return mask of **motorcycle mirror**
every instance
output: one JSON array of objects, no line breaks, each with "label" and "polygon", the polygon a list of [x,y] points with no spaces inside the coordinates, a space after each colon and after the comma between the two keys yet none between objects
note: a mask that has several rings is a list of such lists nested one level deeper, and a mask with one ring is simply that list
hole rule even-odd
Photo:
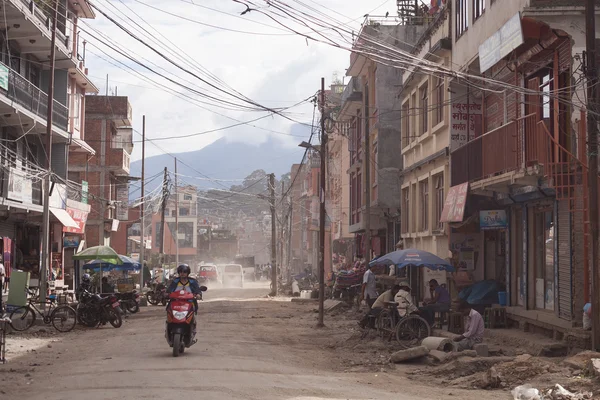
[{"label": "motorcycle mirror", "polygon": [[200,290],[203,291],[207,291],[208,288],[205,286],[200,286]]}]

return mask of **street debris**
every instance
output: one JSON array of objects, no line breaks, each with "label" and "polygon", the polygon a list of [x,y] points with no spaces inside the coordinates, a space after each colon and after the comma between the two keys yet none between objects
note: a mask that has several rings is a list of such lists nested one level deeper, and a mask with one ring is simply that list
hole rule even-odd
[{"label": "street debris", "polygon": [[511,391],[514,400],[541,400],[541,395],[538,389],[533,388],[531,385],[527,384],[525,385],[518,386]]},{"label": "street debris", "polygon": [[456,351],[454,343],[450,339],[442,337],[437,337],[431,336],[426,338],[422,341],[421,345],[426,347],[430,350],[437,350],[445,352],[449,352]]},{"label": "street debris", "polygon": [[396,352],[391,355],[390,360],[395,363],[400,363],[406,361],[408,361],[426,356],[429,354],[429,349],[424,346],[418,346],[410,349],[402,350]]}]

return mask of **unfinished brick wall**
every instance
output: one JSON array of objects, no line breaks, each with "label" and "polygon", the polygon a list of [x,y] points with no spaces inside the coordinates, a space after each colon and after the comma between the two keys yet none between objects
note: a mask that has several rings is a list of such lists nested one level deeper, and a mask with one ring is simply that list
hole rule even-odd
[{"label": "unfinished brick wall", "polygon": [[[85,99],[85,110],[86,114],[103,114],[111,116],[114,118],[127,118],[128,111],[129,107],[128,102],[128,97],[124,96],[100,96],[88,95]],[[88,138],[87,132],[87,125],[86,128],[86,138]]]},{"label": "unfinished brick wall", "polygon": [[[503,125],[504,123],[504,95],[495,93],[487,92],[484,99],[485,111],[484,132],[489,132]],[[493,78],[511,85],[518,85],[516,73],[512,72],[500,64],[498,67],[492,68],[492,73],[497,73],[498,75]],[[509,122],[517,118],[518,106],[518,98],[516,92],[510,92],[507,96],[507,121]]]}]

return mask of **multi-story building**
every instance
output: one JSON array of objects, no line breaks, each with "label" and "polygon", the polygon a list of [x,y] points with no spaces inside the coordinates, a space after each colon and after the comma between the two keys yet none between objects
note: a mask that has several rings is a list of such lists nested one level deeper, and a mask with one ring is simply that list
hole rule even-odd
[{"label": "multi-story building", "polygon": [[[84,142],[82,102],[85,94],[98,91],[88,77],[81,53],[77,25],[79,18],[94,18],[94,13],[86,1],[67,1],[60,5],[61,10],[57,25],[54,83],[54,99],[49,99],[46,93],[51,72],[49,60],[51,49],[52,10],[42,2],[10,0],[3,3],[0,66],[0,122],[2,141],[0,160],[3,183],[0,187],[2,222],[0,226],[4,262],[9,274],[14,267],[31,272],[34,279],[39,278],[41,225],[44,194],[42,181],[47,167],[46,129],[48,104],[52,100],[52,158],[53,188],[50,199],[51,222],[50,231],[50,256],[52,273],[48,275],[55,286],[71,285],[75,274],[70,267],[65,270],[64,230],[77,230],[85,221],[87,206],[73,203],[75,208],[81,209],[77,223],[66,211],[67,198],[65,181],[67,177],[67,159],[69,148],[90,156],[94,151]],[[67,254],[67,264],[72,265]],[[68,242],[73,245],[76,238]]]},{"label": "multi-story building", "polygon": [[121,226],[120,221],[129,221],[129,204],[130,156],[133,148],[132,127],[132,109],[127,97],[123,96],[85,96],[85,136],[96,154],[90,156],[71,150],[69,160],[69,181],[78,185],[82,183],[87,189],[87,200],[91,207],[85,231],[86,243],[88,247],[98,245],[119,246],[119,250],[126,252],[127,241],[122,239],[123,233],[127,231],[128,225]]},{"label": "multi-story building", "polygon": [[589,266],[590,243],[587,231],[589,225],[587,193],[587,152],[584,134],[586,115],[582,102],[585,80],[578,80],[573,74],[582,68],[584,41],[584,1],[517,0],[508,2],[484,0],[453,0],[452,5],[452,62],[458,72],[450,83],[452,102],[450,114],[451,183],[441,221],[451,222],[450,245],[466,282],[493,279],[508,292],[508,315],[513,320],[553,331],[559,335],[581,321],[583,304],[588,300],[590,291]]},{"label": "multi-story building", "polygon": [[290,262],[291,260],[290,271],[291,274],[298,274],[304,270],[306,262],[306,252],[303,240],[303,234],[305,227],[305,216],[306,210],[302,203],[304,182],[305,164],[293,164],[291,170],[291,186],[289,194],[291,201],[292,210],[290,239]]},{"label": "multi-story building", "polygon": [[[402,218],[401,227],[404,247],[424,250],[444,258],[448,257],[448,238],[446,225],[440,221],[449,182],[449,153],[450,139],[449,130],[452,117],[448,103],[450,96],[447,78],[441,74],[431,74],[428,69],[410,68],[405,71],[402,79],[401,96],[401,118],[399,122],[401,130],[400,150],[403,159],[402,182],[400,197]],[[431,14],[424,22],[428,23],[428,28],[418,40],[410,51],[414,56],[448,68],[452,65],[451,50],[450,13],[446,7],[437,13]],[[420,291],[414,293],[425,294],[427,283],[431,278],[446,283],[446,272],[424,269],[419,283]]]},{"label": "multi-story building", "polygon": [[[197,258],[198,237],[197,188],[191,185],[178,187],[177,195],[172,193],[168,198],[165,210],[165,228],[161,227],[161,211],[152,215],[151,235],[152,237],[152,252],[156,254],[160,254],[161,244],[164,240],[163,253],[165,256],[164,262],[176,262],[177,247],[176,243],[178,243],[179,259],[180,263],[195,263]],[[176,229],[176,204],[179,212],[178,223],[178,229]]]},{"label": "multi-story building", "polygon": [[[363,53],[379,48],[391,47],[406,51],[411,49],[424,30],[423,19],[418,18],[422,12],[415,8],[413,18],[403,17],[403,22],[399,25],[394,17],[367,17],[354,43],[347,75],[352,77],[344,90],[339,120],[347,124],[350,154],[349,179],[350,204],[349,213],[349,230],[355,239],[355,255],[367,258],[384,254],[389,250],[393,250],[399,239],[400,173],[402,166],[399,143],[400,133],[400,102],[398,94],[402,78],[402,70],[386,63],[378,63]],[[367,228],[370,232],[371,242],[368,247],[366,239]],[[365,254],[369,246],[372,254]],[[370,160],[367,165],[367,152]]]}]

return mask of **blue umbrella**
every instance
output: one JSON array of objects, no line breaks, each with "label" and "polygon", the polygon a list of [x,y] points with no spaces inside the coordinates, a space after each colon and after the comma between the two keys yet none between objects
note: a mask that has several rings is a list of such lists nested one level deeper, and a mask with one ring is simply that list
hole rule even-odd
[{"label": "blue umbrella", "polygon": [[114,270],[121,271],[129,271],[140,270],[140,263],[136,261],[129,257],[122,255],[118,255],[118,256],[122,264],[115,264],[108,262],[105,260],[94,260],[87,263],[83,265],[83,268],[96,271],[110,271]]},{"label": "blue umbrella", "polygon": [[392,252],[373,260],[369,263],[371,266],[379,264],[393,264],[399,269],[407,266],[426,267],[433,270],[443,270],[453,272],[454,268],[450,263],[429,252],[416,249],[406,249]]}]

